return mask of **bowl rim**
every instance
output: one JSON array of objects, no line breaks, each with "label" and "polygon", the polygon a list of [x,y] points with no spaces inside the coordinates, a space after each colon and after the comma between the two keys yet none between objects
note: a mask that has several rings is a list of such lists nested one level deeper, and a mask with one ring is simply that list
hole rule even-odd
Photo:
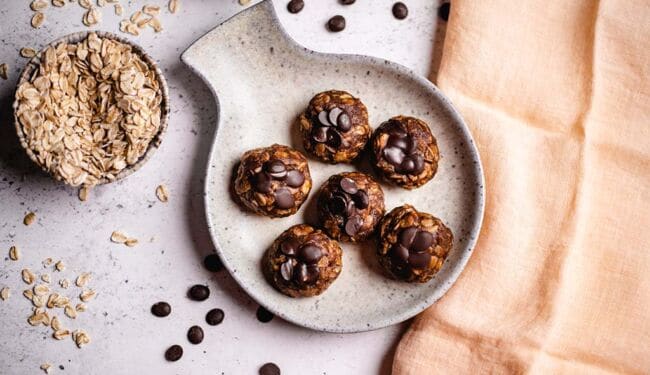
[{"label": "bowl rim", "polygon": [[14,124],[20,145],[26,152],[29,158],[46,173],[56,180],[69,186],[73,186],[51,172],[38,161],[34,152],[27,144],[26,135],[18,118],[17,111],[19,104],[16,94],[20,85],[29,80],[35,69],[39,66],[41,61],[40,57],[48,48],[57,46],[62,43],[78,43],[85,40],[92,32],[99,37],[114,40],[129,45],[134,53],[138,55],[154,72],[159,85],[161,100],[161,120],[159,129],[149,143],[145,152],[134,165],[128,165],[111,180],[103,176],[95,186],[118,181],[130,175],[140,169],[151,157],[156,149],[160,146],[163,137],[167,130],[170,114],[169,91],[166,79],[154,59],[148,55],[140,45],[126,38],[111,32],[96,30],[91,30],[71,33],[61,37],[43,46],[36,55],[28,61],[22,71],[16,84],[14,95],[14,101],[12,106],[14,119]]}]

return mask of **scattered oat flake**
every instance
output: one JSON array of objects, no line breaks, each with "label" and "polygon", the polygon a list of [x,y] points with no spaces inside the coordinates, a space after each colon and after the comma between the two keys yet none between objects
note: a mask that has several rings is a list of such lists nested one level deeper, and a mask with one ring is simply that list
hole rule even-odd
[{"label": "scattered oat flake", "polygon": [[48,274],[43,274],[42,276],[41,274],[41,279],[43,282],[50,283],[51,281],[50,275]]},{"label": "scattered oat flake", "polygon": [[44,326],[49,326],[50,322],[50,320],[49,316],[46,311],[45,312],[41,307],[35,309],[33,313],[28,319],[28,323],[33,326],[37,326],[41,324],[46,325]]},{"label": "scattered oat flake", "polygon": [[24,47],[20,49],[20,56],[26,58],[31,58],[35,57],[37,53],[34,49],[26,47]]},{"label": "scattered oat flake", "polygon": [[45,295],[33,295],[32,299],[32,303],[35,307],[40,308],[45,307],[47,303],[48,297]]},{"label": "scattered oat flake", "polygon": [[19,260],[21,254],[20,253],[19,249],[15,246],[11,246],[9,250],[9,258],[13,261],[15,261]]},{"label": "scattered oat flake", "polygon": [[35,0],[31,2],[30,7],[33,11],[40,11],[48,7],[48,2],[44,0]]},{"label": "scattered oat flake", "polygon": [[138,10],[139,11],[134,12],[131,16],[129,20],[133,23],[137,23],[142,17],[143,14],[142,11]]},{"label": "scattered oat flake", "polygon": [[31,301],[33,299],[34,295],[32,290],[31,289],[27,289],[23,291],[23,296],[29,300]]},{"label": "scattered oat flake", "polygon": [[62,327],[58,317],[54,316],[53,316],[50,323],[51,328],[55,331],[58,331],[62,329]]},{"label": "scattered oat flake", "polygon": [[141,29],[148,25],[153,18],[145,18],[147,19],[142,19],[136,23],[136,26]]},{"label": "scattered oat flake", "polygon": [[69,283],[70,283],[68,279],[62,279],[58,281],[60,282],[59,283],[60,287],[64,289],[68,289],[69,287]]},{"label": "scattered oat flake", "polygon": [[157,16],[160,12],[160,7],[156,5],[152,5],[148,4],[149,5],[144,5],[142,9],[143,13],[144,13],[151,16]]},{"label": "scattered oat flake", "polygon": [[156,195],[159,201],[163,202],[164,203],[168,202],[169,196],[168,190],[167,190],[166,186],[161,184],[156,189]]},{"label": "scattered oat flake", "polygon": [[106,0],[97,0],[97,5],[100,7],[102,7],[106,5]]},{"label": "scattered oat flake", "polygon": [[28,226],[34,223],[36,219],[36,217],[35,213],[31,212],[30,212],[26,214],[23,221],[24,225]]},{"label": "scattered oat flake", "polygon": [[112,242],[116,243],[121,244],[125,243],[128,239],[128,237],[122,233],[118,231],[113,231],[110,238]]},{"label": "scattered oat flake", "polygon": [[89,188],[85,186],[83,186],[79,189],[78,193],[78,197],[80,201],[87,201],[89,193]]},{"label": "scattered oat flake", "polygon": [[46,307],[51,308],[49,309],[54,308],[55,304],[55,301],[59,298],[59,294],[55,293],[51,293],[53,294],[50,294],[46,303]]},{"label": "scattered oat flake", "polygon": [[94,290],[90,289],[86,290],[85,290],[80,293],[79,297],[82,302],[87,302],[91,300],[96,294],[96,292]]},{"label": "scattered oat flake", "polygon": [[79,312],[85,312],[87,310],[87,306],[83,303],[78,303],[75,307],[76,311]]},{"label": "scattered oat flake", "polygon": [[21,271],[22,278],[25,283],[30,284],[30,285],[34,283],[36,279],[36,275],[28,269],[26,268]]},{"label": "scattered oat flake", "polygon": [[38,11],[34,14],[34,15],[31,20],[31,24],[33,28],[40,28],[43,24],[45,20],[45,16],[42,12]]},{"label": "scattered oat flake", "polygon": [[51,365],[49,363],[45,363],[40,365],[40,369],[44,371],[47,374],[49,374],[51,369]]},{"label": "scattered oat flake", "polygon": [[179,8],[179,0],[170,0],[168,4],[168,8],[171,13],[173,14],[177,12]]},{"label": "scattered oat flake", "polygon": [[239,4],[243,6],[248,5],[250,2],[250,0],[239,0]]},{"label": "scattered oat flake", "polygon": [[86,332],[82,330],[77,330],[72,333],[72,335],[73,339],[78,348],[80,348],[84,345],[90,343],[90,338]]},{"label": "scattered oat flake", "polygon": [[35,295],[40,296],[48,294],[50,291],[50,289],[48,285],[44,284],[39,284],[35,286],[34,286],[33,290]]},{"label": "scattered oat flake", "polygon": [[114,6],[114,11],[117,16],[122,16],[123,12],[123,8],[121,4],[117,3]]},{"label": "scattered oat flake", "polygon": [[65,264],[60,260],[55,263],[55,270],[59,272],[63,272],[61,271],[65,270]]},{"label": "scattered oat flake", "polygon": [[77,315],[77,312],[75,308],[70,305],[66,305],[64,308],[64,314],[67,316],[72,319],[76,319]]},{"label": "scattered oat flake", "polygon": [[62,340],[69,336],[70,335],[70,331],[65,329],[61,329],[56,331],[53,333],[53,338],[57,340]]},{"label": "scattered oat flake", "polygon": [[65,0],[52,0],[52,5],[56,7],[61,7],[65,6]]},{"label": "scattered oat flake", "polygon": [[50,257],[46,258],[45,258],[42,263],[43,267],[46,268],[53,264],[53,259]]},{"label": "scattered oat flake", "polygon": [[95,25],[101,21],[101,13],[96,9],[98,8],[91,7],[84,15],[82,19],[82,23],[83,22],[85,26],[91,26]]},{"label": "scattered oat flake", "polygon": [[126,240],[124,244],[129,247],[134,247],[138,244],[138,240],[134,238],[130,238]]},{"label": "scattered oat flake", "polygon": [[91,274],[89,273],[83,273],[79,275],[76,280],[76,285],[79,287],[84,287],[90,279],[91,278]]},{"label": "scattered oat flake", "polygon": [[153,28],[156,33],[157,33],[163,30],[162,24],[160,23],[159,19],[155,18],[152,18],[149,22],[148,24]]},{"label": "scattered oat flake", "polygon": [[10,290],[8,287],[5,287],[0,290],[0,299],[3,299],[1,300],[6,301],[10,296],[11,295]]},{"label": "scattered oat flake", "polygon": [[8,66],[6,63],[2,63],[1,65],[0,63],[0,78],[7,80],[8,78]]},{"label": "scattered oat flake", "polygon": [[79,0],[78,2],[81,7],[85,9],[90,9],[92,6],[92,2],[91,4],[90,0]]}]

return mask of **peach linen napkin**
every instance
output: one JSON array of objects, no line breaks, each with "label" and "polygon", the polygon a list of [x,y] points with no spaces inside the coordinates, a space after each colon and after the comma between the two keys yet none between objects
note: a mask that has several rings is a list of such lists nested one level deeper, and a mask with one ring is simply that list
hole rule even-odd
[{"label": "peach linen napkin", "polygon": [[438,80],[439,87],[451,98],[470,126],[479,148],[485,168],[487,203],[483,228],[474,255],[455,286],[441,300],[416,319],[399,344],[393,366],[394,374],[532,373],[537,374],[650,373],[650,0],[537,0],[523,1],[501,0],[453,0]]}]

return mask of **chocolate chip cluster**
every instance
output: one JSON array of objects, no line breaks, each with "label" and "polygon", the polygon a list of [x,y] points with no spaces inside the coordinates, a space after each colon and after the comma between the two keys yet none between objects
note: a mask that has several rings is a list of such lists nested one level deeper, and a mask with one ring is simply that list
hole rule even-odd
[{"label": "chocolate chip cluster", "polygon": [[370,236],[384,213],[384,198],[383,191],[377,182],[368,175],[357,172],[347,172],[330,177],[321,188],[318,200],[318,214],[320,224],[331,237],[338,240],[356,242],[364,240]]},{"label": "chocolate chip cluster", "polygon": [[266,276],[273,286],[281,292],[292,297],[305,297],[321,294],[337,278],[341,270],[342,262],[342,251],[337,242],[332,240],[323,232],[308,225],[301,224],[293,226],[285,231],[278,237],[267,251],[263,268]]},{"label": "chocolate chip cluster", "polygon": [[335,107],[329,110],[324,110],[320,112],[313,123],[311,138],[312,137],[313,142],[324,143],[329,150],[333,152],[346,142],[342,136],[342,134],[348,132],[351,128],[351,120],[345,110],[338,107]]},{"label": "chocolate chip cluster", "polygon": [[298,151],[286,146],[276,144],[269,147],[255,149],[247,152],[242,156],[236,175],[234,183],[234,191],[237,198],[245,207],[258,214],[273,217],[281,217],[288,216],[296,212],[305,201],[311,189],[312,182],[306,158]]}]

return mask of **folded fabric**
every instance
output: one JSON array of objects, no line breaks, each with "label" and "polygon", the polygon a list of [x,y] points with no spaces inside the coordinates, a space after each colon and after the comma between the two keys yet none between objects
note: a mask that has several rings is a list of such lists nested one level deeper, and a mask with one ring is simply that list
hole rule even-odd
[{"label": "folded fabric", "polygon": [[650,373],[650,2],[646,0],[555,0],[505,1],[453,0],[437,83],[465,117],[478,145],[485,168],[487,203],[483,228],[474,255],[458,281],[440,301],[416,318],[398,346],[393,365],[394,374],[532,373],[547,374]]}]

